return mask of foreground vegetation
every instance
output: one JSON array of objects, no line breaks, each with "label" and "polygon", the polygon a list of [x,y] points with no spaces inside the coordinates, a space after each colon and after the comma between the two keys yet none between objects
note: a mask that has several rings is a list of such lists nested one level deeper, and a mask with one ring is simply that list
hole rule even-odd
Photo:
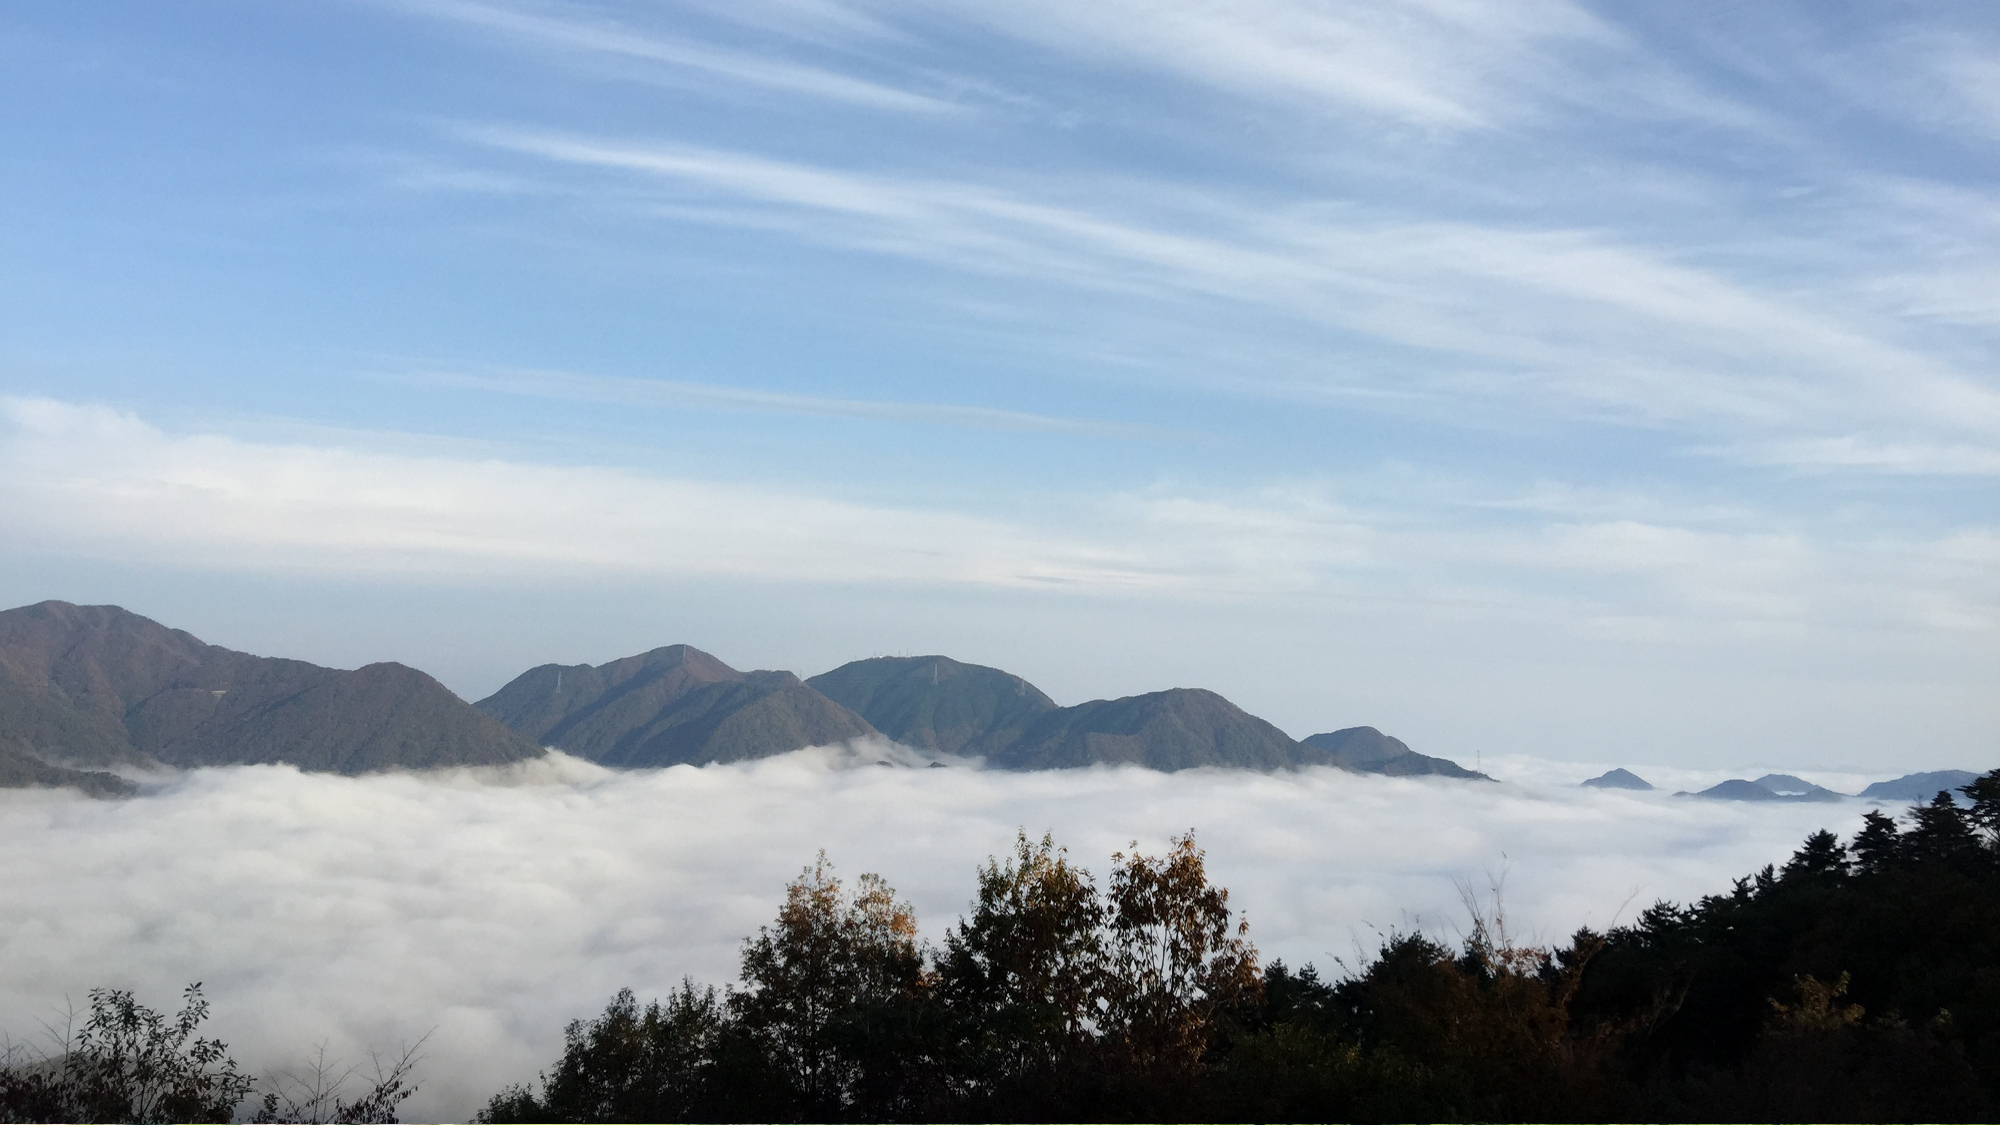
[{"label": "foreground vegetation", "polygon": [[354,1123],[360,1125],[397,1122],[396,1108],[416,1091],[408,1081],[418,1061],[421,1042],[392,1060],[375,1059],[372,1074],[351,1097],[347,1095],[361,1069],[328,1059],[325,1048],[298,1070],[273,1074],[263,1081],[240,1071],[224,1043],[195,1034],[210,1012],[199,983],[185,989],[181,1011],[171,1018],[138,1002],[130,991],[101,989],[91,992],[88,1016],[57,1033],[55,1050],[41,1051],[9,1042],[0,1058],[0,1122],[223,1122],[235,1120],[246,1098],[262,1087],[252,1122]]},{"label": "foreground vegetation", "polygon": [[1223,890],[1210,885],[1192,835],[1161,857],[1117,856],[1104,890],[1046,837],[980,870],[977,903],[935,950],[917,943],[915,918],[879,878],[864,875],[850,893],[821,860],[792,884],[777,920],[744,945],[740,986],[723,992],[691,983],[644,1006],[622,991],[598,1018],[569,1025],[565,1052],[537,1085],[500,1092],[481,1115],[485,1122],[703,1120],[1990,1120],[2000,1091],[2000,770],[1967,787],[1968,808],[1943,793],[1899,822],[1873,811],[1852,842],[1817,832],[1790,858],[1691,906],[1659,905],[1608,934],[1581,930],[1560,949],[1516,947],[1495,919],[1480,919],[1457,949],[1417,933],[1391,936],[1370,963],[1337,981],[1275,962],[1263,969]]},{"label": "foreground vegetation", "polygon": [[[644,1005],[627,989],[596,1018],[569,1025],[563,1054],[537,1082],[495,1094],[481,1121],[878,1120],[1992,1120],[2000,1096],[2000,769],[1965,787],[1966,803],[1943,794],[1898,820],[1873,811],[1851,841],[1816,832],[1791,857],[1690,906],[1660,904],[1605,934],[1581,929],[1561,948],[1522,948],[1494,917],[1479,919],[1456,948],[1419,933],[1391,935],[1371,960],[1336,979],[1260,959],[1189,834],[1162,856],[1116,855],[1103,887],[1049,839],[1026,839],[979,871],[976,903],[935,949],[920,943],[912,910],[876,875],[843,885],[823,857],[791,884],[776,920],[743,945],[740,983],[724,990],[689,983]],[[90,1017],[52,1053],[10,1052],[0,1073],[0,1121],[229,1120],[256,1088],[217,1043],[194,1035],[207,1012],[196,985],[171,1020],[115,990],[92,993]],[[351,1100],[339,1093],[350,1072],[319,1063],[265,1091],[256,1120],[394,1121],[416,1054],[408,1050]]]}]

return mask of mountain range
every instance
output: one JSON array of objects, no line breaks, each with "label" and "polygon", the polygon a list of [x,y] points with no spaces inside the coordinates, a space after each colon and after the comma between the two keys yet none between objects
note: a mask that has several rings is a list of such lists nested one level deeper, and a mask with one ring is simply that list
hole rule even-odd
[{"label": "mountain range", "polygon": [[[51,601],[0,612],[0,787],[64,785],[102,796],[133,792],[127,774],[151,768],[270,763],[334,773],[502,764],[532,758],[551,747],[616,769],[740,761],[880,735],[931,756],[981,758],[990,769],[1043,770],[1126,763],[1164,771],[1208,767],[1269,770],[1330,766],[1365,773],[1491,780],[1450,760],[1422,754],[1371,726],[1354,726],[1297,739],[1210,690],[1178,688],[1063,707],[1018,675],[937,655],[861,659],[804,680],[789,671],[739,671],[699,649],[679,643],[601,664],[544,664],[528,670],[485,699],[469,705],[424,672],[392,662],[345,670],[224,649],[120,608]],[[1841,796],[1789,775],[1770,774],[1755,781],[1732,780],[1693,796],[1758,801],[1833,800]],[[1971,772],[1944,771],[1877,783],[1861,795],[1873,799],[1920,799],[1973,779]],[[1637,789],[1651,787],[1628,771],[1615,770],[1585,785]]]},{"label": "mountain range", "polygon": [[[1674,795],[1733,801],[1830,802],[1849,797],[1790,774],[1767,774],[1754,780],[1730,779],[1698,792],[1681,792]],[[1926,801],[1940,792],[1953,792],[1977,779],[1979,774],[1959,769],[1908,774],[1896,779],[1871,784],[1856,796],[1862,799],[1880,801]],[[1619,768],[1580,783],[1585,787],[1650,791],[1653,786],[1632,772]]]},{"label": "mountain range", "polygon": [[1942,791],[1953,792],[1977,779],[1979,775],[1970,771],[1956,770],[1945,770],[1910,774],[1896,779],[1874,783],[1863,789],[1859,796],[1864,799],[1891,801],[1926,801]]},{"label": "mountain range", "polygon": [[606,765],[632,767],[742,760],[876,734],[931,753],[982,758],[992,769],[1037,770],[1126,763],[1164,771],[1201,767],[1281,769],[1330,764],[1362,772],[1482,777],[1443,759],[1424,756],[1366,726],[1297,740],[1210,690],[1181,688],[1063,707],[1018,675],[937,655],[861,659],[801,682],[789,672],[740,672],[702,651],[680,644],[597,666],[545,665],[529,670],[474,706],[538,743]]}]

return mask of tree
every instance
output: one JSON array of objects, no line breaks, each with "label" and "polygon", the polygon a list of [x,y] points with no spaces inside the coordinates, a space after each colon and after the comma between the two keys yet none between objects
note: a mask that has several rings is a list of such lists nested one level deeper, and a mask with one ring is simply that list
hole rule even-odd
[{"label": "tree", "polygon": [[1968,814],[1972,822],[1979,827],[1989,848],[2000,847],[2000,769],[1995,769],[1980,777],[1960,789],[1972,804]]},{"label": "tree", "polygon": [[419,1061],[423,1040],[418,1040],[391,1063],[378,1056],[372,1057],[374,1080],[369,1088],[350,1100],[342,1096],[348,1084],[361,1068],[328,1060],[324,1042],[300,1073],[281,1073],[274,1077],[275,1089],[265,1093],[253,1123],[285,1122],[306,1125],[394,1125],[398,1107],[417,1091],[407,1083]]},{"label": "tree", "polygon": [[1210,1045],[1236,1016],[1257,999],[1261,987],[1255,947],[1249,942],[1247,920],[1231,925],[1227,889],[1209,885],[1201,852],[1191,831],[1176,839],[1165,857],[1115,854],[1109,892],[1109,975],[1105,984],[1104,1023],[1128,1065],[1138,1074],[1160,1081],[1198,1074]]},{"label": "tree", "polygon": [[978,874],[978,896],[971,915],[947,933],[938,962],[938,991],[957,1041],[953,1065],[962,1094],[986,1099],[1040,1095],[1044,1101],[1065,1105],[1066,1092],[1094,1041],[1106,976],[1105,908],[1088,871],[1074,865],[1048,834],[1036,845],[1020,832],[1013,857],[1005,864],[991,858]]},{"label": "tree", "polygon": [[1893,818],[1873,809],[1864,813],[1864,826],[1854,839],[1851,847],[1858,869],[1870,873],[1882,871],[1895,863],[1899,857],[1900,832]]},{"label": "tree", "polygon": [[1781,877],[1787,881],[1840,879],[1850,872],[1851,862],[1847,847],[1832,832],[1821,830],[1810,835],[1782,869]]},{"label": "tree", "polygon": [[743,946],[741,978],[747,988],[729,997],[730,1010],[762,1044],[810,1117],[838,1117],[863,1097],[879,1108],[914,1096],[926,1063],[917,1029],[933,982],[917,942],[915,914],[878,875],[863,874],[852,896],[845,892],[823,853],[791,883],[774,926],[765,926]]},{"label": "tree", "polygon": [[1902,851],[1910,862],[1943,864],[1963,868],[1980,866],[1989,856],[1971,817],[1948,793],[1940,791],[1928,805],[1917,805],[1910,810],[1912,829],[1902,837]]},{"label": "tree", "polygon": [[[637,1122],[709,1119],[724,1115],[718,1108],[741,1101],[736,1091],[760,1089],[762,1075],[736,1073],[740,1069],[757,1070],[756,1059],[749,1068],[730,1068],[742,1058],[744,1046],[714,988],[699,988],[687,980],[663,1003],[655,1000],[641,1010],[631,989],[621,989],[597,1019],[572,1021],[565,1030],[565,1051],[552,1072],[543,1074],[540,1095],[518,1085],[495,1096],[481,1115],[481,1121]],[[769,1116],[769,1107],[784,1108],[783,1100],[758,1099],[756,1116]]]}]

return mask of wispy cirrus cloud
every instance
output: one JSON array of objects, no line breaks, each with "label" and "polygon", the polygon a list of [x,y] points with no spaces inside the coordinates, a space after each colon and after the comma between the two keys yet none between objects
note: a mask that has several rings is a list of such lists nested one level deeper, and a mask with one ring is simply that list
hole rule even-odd
[{"label": "wispy cirrus cloud", "polygon": [[870,108],[906,112],[947,112],[955,108],[951,102],[825,68],[784,60],[771,55],[730,49],[696,39],[641,31],[620,22],[571,9],[462,0],[377,0],[409,13],[501,35],[519,43],[546,51],[648,65],[653,76],[681,74],[683,83],[697,76],[813,99],[822,99]]},{"label": "wispy cirrus cloud", "polygon": [[490,372],[427,368],[401,378],[429,385],[544,398],[664,408],[704,408],[800,415],[842,417],[980,429],[1143,440],[1190,439],[1196,435],[1140,425],[1098,421],[949,403],[866,400],[799,394],[679,380],[599,376],[553,371],[510,371]]},{"label": "wispy cirrus cloud", "polygon": [[1924,442],[1885,442],[1849,435],[1716,450],[1717,454],[1753,464],[1804,470],[1830,471],[1855,468],[1901,475],[1970,476],[2000,476],[2000,447]]},{"label": "wispy cirrus cloud", "polygon": [[1564,42],[1604,43],[1616,36],[1587,10],[1561,0],[1542,0],[1501,10],[1468,4],[1432,3],[1305,4],[1283,0],[1167,6],[1117,0],[1083,5],[1025,0],[1018,3],[960,2],[946,7],[961,20],[1062,53],[1165,75],[1240,96],[1278,102],[1312,113],[1356,111],[1427,129],[1453,130],[1490,128],[1519,107],[1523,81],[1551,84],[1557,51]]},{"label": "wispy cirrus cloud", "polygon": [[[1463,414],[1468,401],[1490,416],[1638,425],[1688,433],[1697,447],[1809,448],[1854,438],[1876,448],[1958,449],[1951,456],[1817,458],[1846,473],[1958,473],[2000,449],[2000,390],[1964,340],[1941,347],[1913,323],[1982,331],[1994,322],[1979,285],[1994,269],[1991,248],[1957,245],[1950,215],[1926,216],[1865,185],[1839,184],[1820,221],[1771,240],[1742,222],[1702,236],[1567,219],[1546,207],[1470,218],[1393,206],[1365,182],[1346,183],[1333,197],[1242,183],[1083,175],[1057,179],[961,162],[948,174],[864,155],[841,167],[733,148],[502,125],[459,130],[482,148],[536,159],[538,176],[570,173],[569,191],[632,225],[696,224],[1091,291],[1099,301],[1154,305],[1132,314],[1200,326],[1210,338],[1243,334],[1243,319],[1275,311],[1348,352],[1338,364],[1301,364],[1323,341],[1282,341],[1259,373],[1216,381],[1253,394],[1367,396],[1376,409]],[[815,96],[737,65],[753,58],[782,68],[793,36],[869,49],[918,74],[939,42],[972,29],[1087,69],[1155,75],[1304,120],[1327,114],[1464,137],[1547,127],[1606,174],[1640,186],[1661,171],[1638,152],[1610,158],[1594,152],[1590,133],[1613,119],[1681,120],[1777,137],[1796,156],[1816,151],[1805,125],[1751,96],[1758,83],[1821,88],[1832,99],[1857,96],[1840,77],[1853,63],[1808,36],[1791,41],[1792,55],[1745,58],[1692,32],[1678,43],[1614,12],[1553,0],[1498,15],[1474,5],[1390,2],[1333,6],[1266,0],[1243,6],[954,2],[922,11],[834,0],[702,9],[708,31],[732,23],[756,29],[767,46],[752,53],[641,31],[583,8],[509,6],[480,0],[418,0],[446,18],[565,50],[681,65],[686,51],[714,51],[750,81]],[[1954,114],[1980,103],[1991,56],[1972,35],[1897,35],[1867,55],[1895,89],[1950,86]],[[1691,218],[1745,205],[1719,172],[1689,165],[1667,191]],[[1354,145],[1363,164],[1409,146],[1377,136]],[[502,182],[504,173],[464,170],[473,183]],[[1502,189],[1517,201],[1547,183]],[[1902,228],[1896,247],[1869,245]],[[1944,188],[1910,182],[1903,195]]]},{"label": "wispy cirrus cloud", "polygon": [[2000,438],[2000,391],[1987,379],[1897,340],[1862,308],[1850,317],[1600,231],[1402,219],[1380,208],[1248,205],[1163,192],[1152,198],[1126,184],[1118,208],[1073,189],[1060,202],[978,183],[831,168],[734,151],[493,126],[464,128],[461,135],[484,146],[587,172],[637,177],[680,204],[726,204],[716,211],[674,210],[673,218],[763,227],[808,240],[966,269],[1177,300],[1218,298],[1282,312],[1360,339],[1443,358],[1413,365],[1387,357],[1343,373],[1357,383],[1413,384],[1671,425],[1812,433],[1894,421],[1989,439]]}]

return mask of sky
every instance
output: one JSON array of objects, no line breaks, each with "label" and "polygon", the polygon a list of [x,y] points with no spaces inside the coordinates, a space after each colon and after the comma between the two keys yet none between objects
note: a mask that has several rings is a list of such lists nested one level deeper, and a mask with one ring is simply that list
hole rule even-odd
[{"label": "sky", "polygon": [[1985,3],[1410,3],[743,0],[665,4],[475,0],[14,0],[0,22],[0,602],[116,603],[229,647],[343,666],[402,659],[476,699],[525,669],[690,642],[735,665],[817,673],[859,656],[937,652],[1018,672],[1065,704],[1178,686],[1214,688],[1297,737],[1366,722],[1443,756],[1894,772],[2000,766],[2000,191],[2000,11]]},{"label": "sky", "polygon": [[[0,1033],[33,1050],[94,985],[132,989],[143,1004],[172,1011],[185,984],[199,980],[214,1009],[202,1033],[223,1039],[244,1070],[269,1080],[299,1067],[319,1048],[351,1065],[423,1041],[407,1121],[467,1120],[504,1085],[532,1081],[559,1057],[566,1023],[598,1014],[620,986],[650,1000],[689,978],[716,987],[737,982],[741,940],[774,919],[788,882],[823,848],[841,878],[878,872],[915,908],[923,940],[935,944],[971,907],[979,865],[1010,850],[1018,832],[1048,833],[1103,884],[1114,852],[1162,855],[1171,837],[1195,827],[1211,881],[1225,888],[1265,962],[1311,963],[1335,978],[1368,962],[1388,933],[1422,931],[1455,947],[1479,915],[1502,918],[1512,940],[1530,946],[1564,945],[1578,927],[1629,923],[1657,900],[1688,902],[1789,856],[1814,829],[1853,833],[1867,804],[1753,804],[1673,798],[1667,789],[1710,785],[1720,774],[1649,770],[1658,793],[1589,790],[1575,783],[1603,763],[1566,769],[1527,757],[1488,763],[1506,783],[1358,775],[1323,767],[1282,774],[1200,770],[1169,774],[1128,767],[1039,773],[876,768],[865,754],[818,748],[746,764],[615,772],[558,754],[512,767],[344,778],[267,766],[191,771],[159,782],[138,800],[95,801],[51,790],[0,790],[0,899],[16,908],[0,913]],[[1816,773],[1811,779],[1852,791],[1856,778]]]}]

